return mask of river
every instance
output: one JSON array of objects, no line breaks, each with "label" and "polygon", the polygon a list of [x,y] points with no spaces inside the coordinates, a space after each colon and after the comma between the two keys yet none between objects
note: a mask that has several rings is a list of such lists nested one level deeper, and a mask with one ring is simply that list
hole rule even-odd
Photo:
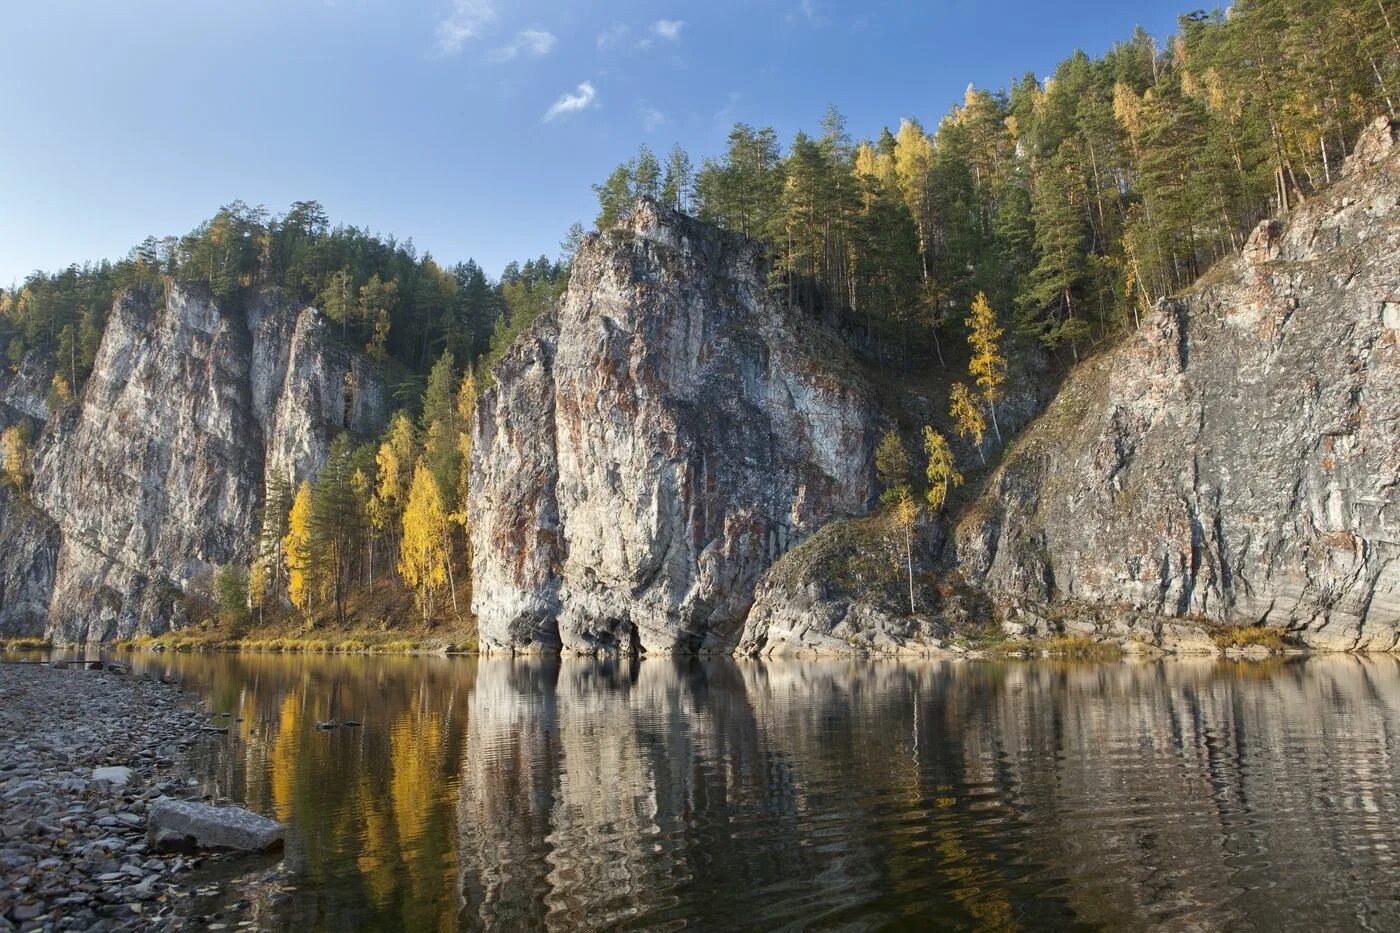
[{"label": "river", "polygon": [[[1210,659],[1112,663],[615,661],[254,654],[137,654],[136,667],[180,676],[232,730],[197,744],[195,765],[208,791],[288,822],[289,893],[259,909],[260,924],[289,929],[703,929],[1061,928],[1400,929],[1400,658],[1331,656],[1246,663]],[[357,719],[359,727],[319,731],[316,722]]]}]

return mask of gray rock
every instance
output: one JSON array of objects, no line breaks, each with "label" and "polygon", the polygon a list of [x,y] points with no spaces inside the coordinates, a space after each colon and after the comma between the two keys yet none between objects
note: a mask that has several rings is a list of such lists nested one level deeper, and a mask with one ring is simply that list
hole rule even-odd
[{"label": "gray rock", "polygon": [[27,360],[16,377],[0,383],[0,420],[6,425],[23,416],[43,423],[35,443],[32,496],[0,495],[0,634],[46,635],[58,642],[93,642],[161,631],[183,620],[180,592],[224,562],[248,560],[266,471],[275,470],[295,482],[305,478],[323,461],[332,438],[344,428],[374,436],[384,421],[383,377],[377,366],[332,338],[320,313],[291,303],[275,288],[253,291],[238,307],[221,305],[202,286],[176,281],[166,289],[132,290],[121,295],[112,308],[83,399],[52,413],[33,396],[44,374]]},{"label": "gray rock", "polygon": [[1342,181],[1291,211],[1284,221],[1262,223],[1239,258],[1223,264],[1183,297],[1161,303],[1139,332],[1077,369],[1047,412],[1025,433],[956,530],[956,554],[961,570],[1001,602],[1085,607],[1102,617],[1179,619],[1176,629],[1158,626],[1165,643],[1215,651],[1199,622],[1277,625],[1314,648],[1392,650],[1400,641],[1400,339],[1394,270],[1400,259],[1400,157],[1389,120],[1381,119],[1362,137]]},{"label": "gray rock", "polygon": [[133,780],[133,773],[130,768],[117,766],[111,766],[93,769],[92,776],[92,781],[104,781],[116,788],[124,788]]},{"label": "gray rock", "polygon": [[872,393],[839,338],[810,316],[790,310],[770,289],[759,245],[641,201],[625,228],[589,235],[575,256],[568,292],[501,360],[477,408],[472,465],[473,592],[482,645],[488,649],[563,649],[582,653],[728,651],[736,644],[759,577],[772,562],[827,520],[867,509],[872,491],[871,461],[876,415]]},{"label": "gray rock", "polygon": [[234,806],[214,806],[203,803],[163,797],[151,802],[148,819],[148,842],[157,849],[168,849],[175,841],[188,842],[201,849],[227,849],[239,851],[262,852],[275,850],[283,844],[286,827],[282,824]]}]

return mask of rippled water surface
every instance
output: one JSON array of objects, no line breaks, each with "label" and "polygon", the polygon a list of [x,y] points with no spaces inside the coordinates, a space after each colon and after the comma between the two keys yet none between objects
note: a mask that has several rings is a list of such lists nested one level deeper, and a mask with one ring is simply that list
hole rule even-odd
[{"label": "rippled water surface", "polygon": [[[289,822],[292,899],[262,912],[286,928],[700,929],[1059,928],[1400,929],[1400,745],[1400,660],[1320,658],[1261,664],[1180,660],[1152,663],[759,663],[657,659],[629,662],[257,655],[141,655],[137,664],[178,674],[235,724],[231,735],[200,742],[200,764],[208,790]],[[314,722],[331,718],[362,720],[361,728],[318,733]]]}]

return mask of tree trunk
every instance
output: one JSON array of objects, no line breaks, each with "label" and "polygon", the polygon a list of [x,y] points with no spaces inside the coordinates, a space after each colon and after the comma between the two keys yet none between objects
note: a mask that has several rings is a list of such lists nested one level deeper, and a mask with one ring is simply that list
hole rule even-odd
[{"label": "tree trunk", "polygon": [[913,528],[911,526],[906,528],[906,562],[908,579],[910,606],[910,614],[912,615],[916,612],[912,568],[912,538]]}]

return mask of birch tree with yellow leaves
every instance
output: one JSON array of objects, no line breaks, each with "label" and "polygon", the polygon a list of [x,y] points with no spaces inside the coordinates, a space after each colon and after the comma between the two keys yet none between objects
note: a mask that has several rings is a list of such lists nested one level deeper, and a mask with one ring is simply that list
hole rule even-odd
[{"label": "birch tree with yellow leaves", "polygon": [[313,515],[312,489],[309,482],[303,481],[294,497],[288,520],[288,530],[283,542],[283,547],[288,575],[288,596],[294,606],[310,617],[314,610],[315,583],[312,572],[311,546]]},{"label": "birch tree with yellow leaves", "polygon": [[449,519],[438,485],[426,464],[421,458],[415,468],[406,508],[403,514],[403,526],[398,569],[406,584],[412,589],[425,621],[432,615],[436,594],[448,583],[449,539]]},{"label": "birch tree with yellow leaves", "polygon": [[953,388],[950,398],[950,416],[954,422],[960,438],[972,437],[981,460],[985,465],[986,460],[982,450],[982,445],[986,427],[986,421],[982,414],[980,400],[964,383],[956,383]]}]

